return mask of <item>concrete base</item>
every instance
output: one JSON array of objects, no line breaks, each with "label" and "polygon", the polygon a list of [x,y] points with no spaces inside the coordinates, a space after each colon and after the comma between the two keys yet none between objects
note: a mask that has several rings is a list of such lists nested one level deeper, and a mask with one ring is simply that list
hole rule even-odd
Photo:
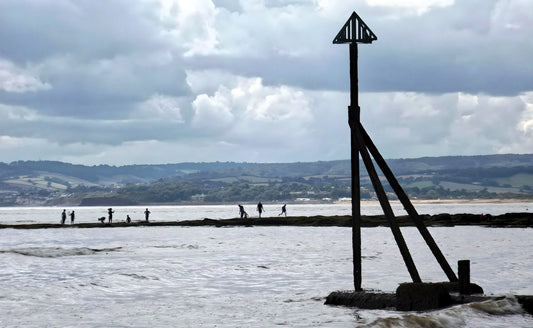
[{"label": "concrete base", "polygon": [[516,295],[516,297],[519,303],[521,304],[525,311],[529,312],[528,313],[533,315],[533,296],[531,295]]},{"label": "concrete base", "polygon": [[396,291],[396,309],[402,311],[420,311],[444,308],[453,304],[452,300],[448,291],[443,285],[430,283],[404,283],[399,286]]},{"label": "concrete base", "polygon": [[340,305],[350,307],[356,307],[364,309],[396,309],[396,298],[395,294],[389,293],[378,293],[362,291],[337,291],[330,293],[326,299],[325,304],[332,305]]},{"label": "concrete base", "polygon": [[[395,309],[401,311],[423,311],[444,308],[452,305],[484,300],[495,299],[492,297],[461,295],[460,297],[449,295],[455,292],[457,288],[456,283],[405,283],[400,285],[395,293],[383,293],[367,291],[340,291],[332,292],[326,299],[325,304],[334,305],[340,305],[365,309]],[[483,292],[482,288],[475,284],[471,284],[471,291]]]}]

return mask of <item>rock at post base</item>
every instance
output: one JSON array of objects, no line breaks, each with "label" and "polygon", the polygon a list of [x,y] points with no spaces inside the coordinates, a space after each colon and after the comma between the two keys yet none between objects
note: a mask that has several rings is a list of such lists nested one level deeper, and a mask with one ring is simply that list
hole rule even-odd
[{"label": "rock at post base", "polygon": [[356,307],[364,309],[381,309],[394,308],[396,304],[395,295],[390,293],[376,293],[365,291],[337,291],[329,294],[326,300],[325,304],[330,305],[339,305],[352,307]]},{"label": "rock at post base", "polygon": [[402,311],[420,311],[443,308],[452,305],[453,302],[446,287],[442,286],[441,284],[427,283],[403,283],[396,289],[396,309]]}]

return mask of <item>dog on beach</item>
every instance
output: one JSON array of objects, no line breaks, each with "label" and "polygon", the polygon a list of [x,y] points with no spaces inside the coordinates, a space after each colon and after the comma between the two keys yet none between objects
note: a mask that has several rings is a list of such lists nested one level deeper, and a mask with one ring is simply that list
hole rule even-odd
[{"label": "dog on beach", "polygon": [[105,217],[101,217],[97,219],[99,220],[97,221],[100,221],[101,223],[105,223],[104,222],[106,218]]}]

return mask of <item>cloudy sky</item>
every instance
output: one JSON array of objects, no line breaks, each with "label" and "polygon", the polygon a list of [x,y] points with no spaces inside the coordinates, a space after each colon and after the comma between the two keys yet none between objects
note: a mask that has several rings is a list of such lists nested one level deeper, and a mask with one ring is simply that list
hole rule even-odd
[{"label": "cloudy sky", "polygon": [[348,45],[333,45],[333,39],[354,9],[379,38],[371,45],[359,45],[359,73],[361,120],[385,158],[405,158],[448,155],[533,153],[533,1],[525,0],[185,0],[0,0],[0,163],[21,160],[55,160],[90,165],[156,164],[191,161],[286,162],[346,159],[350,158],[347,107],[349,103],[349,78]]}]

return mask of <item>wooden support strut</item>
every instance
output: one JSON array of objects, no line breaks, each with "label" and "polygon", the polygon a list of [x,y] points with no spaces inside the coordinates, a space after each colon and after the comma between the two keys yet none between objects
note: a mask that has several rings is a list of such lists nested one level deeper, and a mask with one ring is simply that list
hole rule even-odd
[{"label": "wooden support strut", "polygon": [[368,148],[374,159],[387,179],[407,213],[414,222],[420,233],[448,278],[450,282],[457,282],[458,278],[448,263],[438,246],[421,219],[408,197],[390,169],[362,125],[361,123],[359,126],[365,146]]},{"label": "wooden support strut", "polygon": [[379,200],[380,204],[389,223],[394,237],[413,282],[421,282],[421,279],[409,251],[393,212],[385,192],[373,164],[365,144],[361,131],[361,127],[360,123],[359,126],[355,128],[355,132],[358,143],[360,146],[360,152],[364,163]]}]

